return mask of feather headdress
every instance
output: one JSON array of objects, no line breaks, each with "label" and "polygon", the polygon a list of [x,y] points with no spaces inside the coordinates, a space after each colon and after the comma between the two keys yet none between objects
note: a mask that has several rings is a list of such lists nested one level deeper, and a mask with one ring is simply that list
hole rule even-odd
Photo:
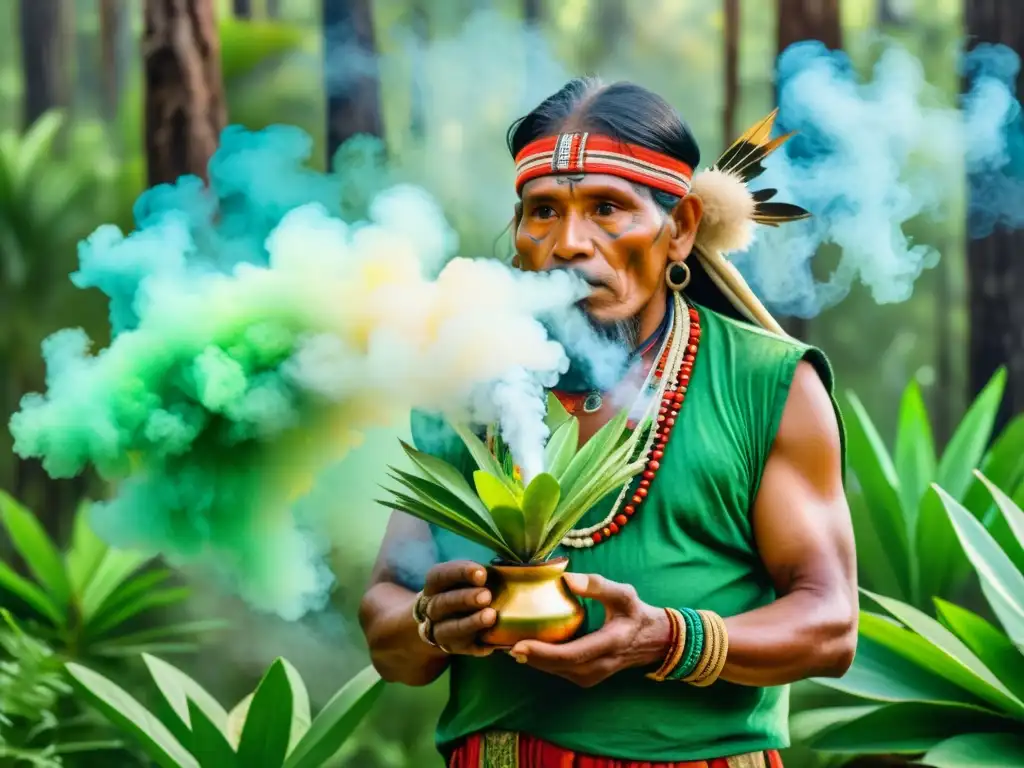
[{"label": "feather headdress", "polygon": [[733,306],[749,319],[768,330],[785,335],[783,330],[753,293],[734,265],[725,258],[726,253],[745,250],[753,240],[755,224],[773,226],[810,217],[810,213],[799,206],[773,200],[778,190],[764,189],[752,192],[747,185],[765,171],[763,161],[793,136],[792,132],[772,139],[771,135],[778,112],[777,108],[737,139],[722,155],[711,168],[697,174],[693,180],[691,192],[702,200],[704,212],[696,237],[695,250],[708,275]]}]

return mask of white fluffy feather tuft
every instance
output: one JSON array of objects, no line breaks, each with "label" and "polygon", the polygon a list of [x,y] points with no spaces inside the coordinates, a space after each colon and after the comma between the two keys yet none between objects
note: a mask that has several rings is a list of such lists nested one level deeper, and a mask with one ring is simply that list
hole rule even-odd
[{"label": "white fluffy feather tuft", "polygon": [[749,247],[754,238],[754,224],[755,200],[742,179],[733,173],[711,168],[696,175],[693,182],[691,192],[701,198],[703,205],[703,215],[697,234],[697,241],[705,247],[723,253],[742,251]]}]

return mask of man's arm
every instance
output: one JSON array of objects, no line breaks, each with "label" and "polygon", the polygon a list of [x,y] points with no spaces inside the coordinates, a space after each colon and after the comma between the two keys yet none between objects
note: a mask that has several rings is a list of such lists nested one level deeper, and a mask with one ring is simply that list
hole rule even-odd
[{"label": "man's arm", "polygon": [[728,660],[720,677],[734,683],[762,687],[784,684],[808,677],[843,675],[853,661],[857,638],[858,602],[854,537],[842,481],[840,434],[832,403],[814,368],[806,361],[798,366],[773,448],[766,464],[752,513],[755,544],[780,597],[770,605],[726,619],[729,638]]},{"label": "man's arm", "polygon": [[423,642],[418,635],[418,628],[413,616],[413,606],[417,596],[415,592],[399,584],[392,564],[396,557],[396,547],[410,542],[431,552],[431,562],[436,562],[436,551],[425,523],[403,513],[393,511],[371,577],[371,584],[361,602],[359,613],[360,624],[367,639],[373,665],[385,680],[415,686],[427,685],[441,675],[447,666],[449,658],[442,651]]}]

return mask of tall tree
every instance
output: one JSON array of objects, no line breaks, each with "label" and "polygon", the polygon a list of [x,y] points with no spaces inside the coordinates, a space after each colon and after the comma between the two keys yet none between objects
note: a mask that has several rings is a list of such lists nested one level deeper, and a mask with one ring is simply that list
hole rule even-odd
[{"label": "tall tree", "polygon": [[[777,0],[777,53],[781,53],[794,43],[806,40],[819,40],[831,49],[840,49],[842,45],[840,6],[840,0]],[[808,320],[796,317],[785,318],[782,324],[791,335],[800,339],[807,339],[810,331],[810,324]]]},{"label": "tall tree", "polygon": [[101,61],[102,81],[102,101],[103,115],[108,121],[116,118],[123,84],[123,39],[129,27],[126,7],[123,0],[100,0],[99,10],[100,14]]},{"label": "tall tree", "polygon": [[252,0],[232,0],[232,6],[234,17],[242,19],[248,19],[252,18]]},{"label": "tall tree", "polygon": [[740,0],[724,0],[724,48],[725,56],[724,79],[723,132],[723,146],[727,146],[736,139],[736,114],[738,109],[740,88],[739,79],[739,46],[741,19],[740,14]]},{"label": "tall tree", "polygon": [[24,83],[23,122],[25,126],[30,125],[50,108],[70,106],[70,88],[68,78],[68,65],[71,42],[67,38],[67,20],[71,7],[63,0],[20,0],[19,5],[22,68]]},{"label": "tall tree", "polygon": [[[1024,411],[1024,303],[1020,300],[1024,291],[1024,231],[999,228],[988,237],[969,241],[967,251],[970,321],[969,384],[972,395],[978,393],[1000,365],[1006,365],[1009,373],[1007,391],[997,418],[996,429],[1003,427],[1012,415]],[[1019,0],[988,0],[965,3],[965,25],[968,39],[977,43],[1000,43],[1024,54],[1024,11]],[[1022,79],[1018,74],[1016,98],[1022,98]]]},{"label": "tall tree", "polygon": [[380,105],[379,71],[371,0],[322,0],[322,14],[325,81],[327,92],[327,159],[329,163],[340,146],[350,137],[359,134],[383,135],[383,129]]},{"label": "tall tree", "polygon": [[143,48],[145,76],[145,141],[149,185],[175,181],[180,175],[193,174],[207,179],[207,166],[227,120],[220,61],[220,45],[213,0],[146,0]]}]

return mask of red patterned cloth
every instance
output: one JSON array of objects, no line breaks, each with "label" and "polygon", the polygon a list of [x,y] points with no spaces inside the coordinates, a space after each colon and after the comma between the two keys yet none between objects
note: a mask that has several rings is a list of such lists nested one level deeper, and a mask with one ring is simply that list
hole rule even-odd
[{"label": "red patterned cloth", "polygon": [[650,762],[603,758],[571,751],[525,734],[504,734],[486,739],[477,733],[464,741],[455,749],[448,763],[449,768],[784,768],[779,752],[773,750],[764,752],[705,760],[681,762]]}]

